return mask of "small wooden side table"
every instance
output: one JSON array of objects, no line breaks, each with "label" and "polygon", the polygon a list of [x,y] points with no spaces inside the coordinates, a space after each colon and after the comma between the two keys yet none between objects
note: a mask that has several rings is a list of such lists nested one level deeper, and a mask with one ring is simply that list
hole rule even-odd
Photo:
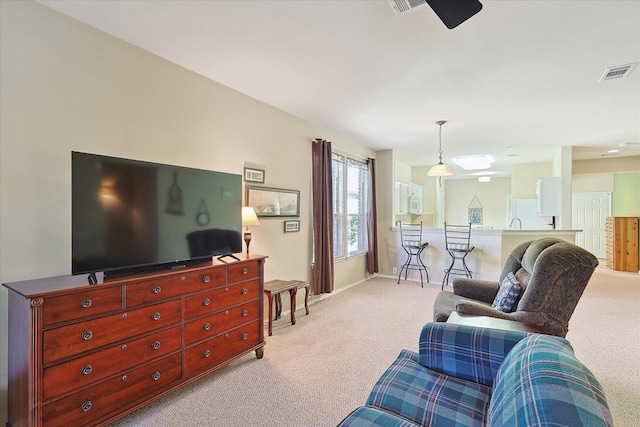
[{"label": "small wooden side table", "polygon": [[[291,324],[295,325],[296,296],[298,288],[305,288],[305,307],[306,315],[309,314],[308,304],[309,290],[309,283],[305,281],[295,280],[286,281],[282,280],[272,280],[264,284],[264,292],[269,301],[268,334],[270,337],[272,334],[272,321],[281,318],[282,306],[281,292],[289,291],[291,304]],[[273,303],[274,297],[275,295],[276,309],[276,313],[274,318],[273,314]]]}]

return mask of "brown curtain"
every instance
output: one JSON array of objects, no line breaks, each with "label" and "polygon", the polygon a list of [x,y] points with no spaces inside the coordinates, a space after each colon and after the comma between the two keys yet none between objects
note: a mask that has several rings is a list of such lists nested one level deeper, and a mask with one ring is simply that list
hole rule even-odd
[{"label": "brown curtain", "polygon": [[376,170],[375,159],[367,159],[368,173],[368,205],[367,228],[368,245],[367,264],[368,273],[373,274],[379,272],[378,259],[378,249],[377,226],[376,191]]},{"label": "brown curtain", "polygon": [[312,148],[313,223],[313,294],[328,293],[333,292],[334,284],[333,259],[333,243],[332,170],[332,155],[331,142],[317,138],[313,141]]}]

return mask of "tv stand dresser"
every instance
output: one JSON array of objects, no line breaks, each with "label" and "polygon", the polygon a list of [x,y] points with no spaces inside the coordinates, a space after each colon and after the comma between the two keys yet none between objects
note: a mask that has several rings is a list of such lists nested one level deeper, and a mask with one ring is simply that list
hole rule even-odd
[{"label": "tv stand dresser", "polygon": [[182,385],[212,371],[251,351],[260,359],[264,351],[263,300],[265,256],[237,254],[241,260],[215,260],[204,265],[100,280],[90,286],[86,276],[66,276],[4,284],[8,291],[8,427],[47,426],[86,426],[105,425]]}]

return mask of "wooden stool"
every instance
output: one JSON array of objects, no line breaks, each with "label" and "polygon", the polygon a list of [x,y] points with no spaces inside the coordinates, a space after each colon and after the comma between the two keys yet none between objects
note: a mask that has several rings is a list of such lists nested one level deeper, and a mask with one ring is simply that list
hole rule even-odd
[{"label": "wooden stool", "polygon": [[269,301],[268,335],[272,336],[272,320],[274,319],[273,312],[273,300],[275,295],[276,305],[276,309],[275,320],[280,319],[282,310],[282,305],[281,292],[289,291],[291,304],[291,324],[295,325],[296,296],[298,288],[305,288],[305,305],[306,315],[309,315],[308,303],[309,291],[310,291],[308,282],[296,280],[287,281],[281,280],[272,280],[264,284],[264,291]]}]

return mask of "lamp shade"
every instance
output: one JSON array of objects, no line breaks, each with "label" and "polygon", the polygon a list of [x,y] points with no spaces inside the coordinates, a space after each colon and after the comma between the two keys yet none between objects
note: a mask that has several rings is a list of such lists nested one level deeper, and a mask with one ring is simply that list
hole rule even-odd
[{"label": "lamp shade", "polygon": [[428,176],[449,176],[454,175],[454,171],[451,167],[440,162],[441,163],[436,164],[435,166],[431,167],[427,173]]},{"label": "lamp shade", "polygon": [[242,208],[242,225],[245,226],[249,226],[260,225],[260,223],[253,207],[247,206],[243,207]]}]

